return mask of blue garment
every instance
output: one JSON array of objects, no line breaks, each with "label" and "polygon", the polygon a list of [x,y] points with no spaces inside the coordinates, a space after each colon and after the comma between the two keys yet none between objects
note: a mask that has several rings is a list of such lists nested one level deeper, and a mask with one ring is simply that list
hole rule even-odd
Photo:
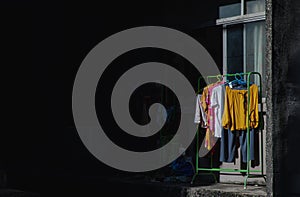
[{"label": "blue garment", "polygon": [[188,157],[181,156],[171,163],[171,165],[170,165],[173,171],[176,175],[180,175],[191,176],[195,174],[194,169],[192,161],[192,158]]},{"label": "blue garment", "polygon": [[[245,164],[247,161],[247,130],[236,131],[232,131],[229,129],[223,129],[222,132],[222,136],[220,146],[220,161],[223,162],[233,162],[235,161],[238,142],[239,142],[239,145],[241,153],[242,160]],[[254,160],[255,158],[254,137],[254,129],[249,129],[250,135],[250,159],[248,160]]]}]

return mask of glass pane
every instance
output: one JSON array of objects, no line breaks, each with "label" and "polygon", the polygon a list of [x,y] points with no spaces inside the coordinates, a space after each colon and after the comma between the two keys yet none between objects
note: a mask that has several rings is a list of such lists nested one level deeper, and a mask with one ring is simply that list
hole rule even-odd
[{"label": "glass pane", "polygon": [[246,3],[246,12],[247,14],[260,12],[264,12],[265,10],[265,0],[248,0]]},{"label": "glass pane", "polygon": [[[227,73],[239,73],[243,72],[243,25],[235,25],[233,26],[228,26],[227,31]],[[229,80],[233,80],[232,78],[228,78]]]},{"label": "glass pane", "polygon": [[[261,73],[262,77],[263,91],[263,95],[264,97],[265,88],[264,83],[265,85],[265,77],[266,75],[265,66],[265,24],[264,20],[259,22],[255,22],[246,24],[246,68],[247,72],[254,71]],[[255,76],[254,82],[259,85],[259,78]]]},{"label": "glass pane", "polygon": [[236,3],[234,4],[233,4],[222,6],[219,7],[219,18],[223,18],[235,16],[241,15],[241,3]]}]

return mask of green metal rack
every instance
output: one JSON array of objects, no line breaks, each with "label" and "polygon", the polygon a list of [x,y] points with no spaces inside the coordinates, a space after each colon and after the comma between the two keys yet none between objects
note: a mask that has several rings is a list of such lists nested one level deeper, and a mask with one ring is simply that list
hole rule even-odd
[{"label": "green metal rack", "polygon": [[[199,171],[209,172],[213,175],[216,182],[217,182],[214,172],[241,172],[246,173],[244,180],[244,189],[247,189],[247,184],[248,178],[260,177],[266,180],[266,176],[263,169],[264,165],[263,152],[263,133],[262,131],[264,126],[263,119],[263,114],[262,91],[262,85],[261,74],[257,72],[248,72],[244,73],[228,74],[212,76],[207,76],[207,82],[209,78],[210,78],[229,77],[243,76],[246,77],[247,83],[247,89],[248,93],[247,100],[247,118],[246,122],[247,130],[247,168],[245,169],[218,168],[213,167],[213,159],[211,156],[210,168],[200,168],[199,165],[199,128],[197,131],[196,136],[197,140],[196,145],[196,156],[195,173],[192,179],[191,183],[192,185],[197,175],[199,175]],[[255,76],[256,74],[259,78],[259,98],[258,96],[260,106],[259,113],[259,129],[261,134],[260,159],[260,170],[249,169],[251,165],[250,154],[250,109],[249,111],[250,105],[250,86],[251,76]],[[198,80],[198,94],[200,91],[200,80],[204,78],[200,77]],[[259,174],[252,174],[254,173],[261,173]],[[231,175],[236,175],[235,173]]]}]

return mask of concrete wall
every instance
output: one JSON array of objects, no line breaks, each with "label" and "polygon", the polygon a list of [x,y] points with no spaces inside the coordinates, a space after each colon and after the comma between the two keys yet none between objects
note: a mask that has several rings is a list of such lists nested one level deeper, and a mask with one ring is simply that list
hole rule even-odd
[{"label": "concrete wall", "polygon": [[267,105],[268,110],[267,115],[267,171],[268,179],[267,183],[269,195],[278,196],[300,196],[300,169],[299,171],[300,162],[298,150],[300,147],[300,135],[297,123],[300,121],[299,103],[300,99],[299,93],[300,71],[300,15],[300,1],[284,0],[267,0],[267,59],[266,57],[268,72],[267,81],[268,85],[267,92]]}]

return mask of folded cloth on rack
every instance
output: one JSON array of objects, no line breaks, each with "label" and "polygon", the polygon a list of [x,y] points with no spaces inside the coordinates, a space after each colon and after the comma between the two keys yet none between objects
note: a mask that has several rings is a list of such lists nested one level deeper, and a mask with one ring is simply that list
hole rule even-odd
[{"label": "folded cloth on rack", "polygon": [[[234,130],[246,130],[247,128],[247,124],[246,124],[248,119],[247,112],[247,106],[248,108],[247,101],[248,91],[246,90],[236,90],[229,88],[231,87],[226,86],[225,102],[224,107],[224,112],[222,118],[222,126],[227,129]],[[250,116],[250,123],[249,127],[252,128],[257,128],[259,123],[258,106],[258,86],[254,84],[250,86],[250,92],[249,96],[250,106],[249,110]]]},{"label": "folded cloth on rack", "polygon": [[[240,146],[241,157],[241,161],[245,163],[247,162],[247,130],[237,131],[232,131],[229,129],[223,129],[222,132],[222,137],[220,143],[220,161],[223,162],[234,162],[237,157],[237,150]],[[257,146],[259,145],[258,138],[258,133],[256,129],[251,129],[249,130],[250,138],[250,145],[249,143],[250,151],[250,156],[249,160],[255,161],[252,163],[259,166],[259,158],[258,156],[259,154]]]}]

